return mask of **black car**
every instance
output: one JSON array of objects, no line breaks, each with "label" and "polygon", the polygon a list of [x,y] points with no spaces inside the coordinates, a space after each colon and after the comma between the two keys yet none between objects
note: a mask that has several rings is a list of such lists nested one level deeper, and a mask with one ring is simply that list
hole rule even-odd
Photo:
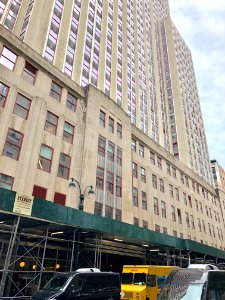
[{"label": "black car", "polygon": [[77,270],[76,272],[68,273],[61,273],[55,274],[52,278],[42,289],[32,296],[31,300],[74,300],[72,299],[87,300],[89,299],[94,300],[119,300],[120,298],[121,285],[120,284],[120,278],[118,273],[110,272],[96,272],[91,269],[87,271]]}]

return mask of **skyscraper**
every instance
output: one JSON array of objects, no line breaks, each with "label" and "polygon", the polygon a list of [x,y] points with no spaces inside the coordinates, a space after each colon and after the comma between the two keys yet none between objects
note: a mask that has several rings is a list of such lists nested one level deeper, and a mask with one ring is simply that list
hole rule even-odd
[{"label": "skyscraper", "polygon": [[1,1],[0,22],[4,27],[11,31],[24,42],[70,78],[83,87],[91,83],[111,98],[129,115],[132,123],[183,162],[208,182],[212,184],[209,157],[192,61],[190,51],[169,16],[169,5],[167,0],[158,1],[121,0],[113,1],[93,0],[87,1],[75,0],[25,1],[18,0],[14,1]]}]

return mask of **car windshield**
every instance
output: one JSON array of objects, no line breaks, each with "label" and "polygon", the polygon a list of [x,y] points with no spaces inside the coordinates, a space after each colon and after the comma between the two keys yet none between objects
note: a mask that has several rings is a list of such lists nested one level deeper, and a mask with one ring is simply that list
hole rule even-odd
[{"label": "car windshield", "polygon": [[144,273],[136,273],[135,275],[134,273],[134,278],[133,283],[137,285],[146,285],[146,274]]},{"label": "car windshield", "polygon": [[123,284],[132,284],[133,280],[133,273],[122,273],[121,282]]},{"label": "car windshield", "polygon": [[70,277],[60,274],[58,275],[53,276],[49,282],[44,286],[43,290],[54,291],[58,291],[62,289],[66,283],[69,278]]},{"label": "car windshield", "polygon": [[162,300],[200,300],[202,295],[203,289],[204,284],[191,284],[187,285],[181,284],[173,284],[175,285],[165,286],[164,287],[160,294],[159,299]]}]

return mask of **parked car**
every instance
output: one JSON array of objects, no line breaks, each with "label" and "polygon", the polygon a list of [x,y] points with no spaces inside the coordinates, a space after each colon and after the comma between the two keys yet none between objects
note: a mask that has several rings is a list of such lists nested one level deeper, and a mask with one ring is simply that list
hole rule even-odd
[{"label": "parked car", "polygon": [[80,269],[75,272],[69,273],[59,273],[55,274],[52,278],[42,289],[32,296],[32,300],[87,300],[119,300],[121,291],[120,278],[118,273],[110,272],[101,272],[95,269]]},{"label": "parked car", "polygon": [[187,300],[225,300],[225,271],[203,268],[188,268],[186,269],[179,269],[172,271],[165,281],[164,285],[159,295],[159,300],[180,300],[178,299]]}]

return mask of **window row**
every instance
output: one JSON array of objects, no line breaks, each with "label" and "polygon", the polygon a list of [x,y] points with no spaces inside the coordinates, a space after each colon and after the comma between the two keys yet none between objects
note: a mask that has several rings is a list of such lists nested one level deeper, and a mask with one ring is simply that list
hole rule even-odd
[{"label": "window row", "polygon": [[[100,126],[104,128],[106,127],[106,113],[101,110],[100,109],[99,122]],[[115,129],[115,123],[113,118],[109,117],[108,120],[108,131],[112,133],[114,133]],[[122,126],[121,124],[117,122],[116,127],[117,137],[121,139],[122,139]]]},{"label": "window row", "polygon": [[97,168],[96,175],[96,188],[101,189],[99,190],[104,190],[105,188],[106,192],[108,192],[112,194],[114,194],[118,197],[122,197],[122,177],[115,174],[109,171],[107,171],[103,168],[98,166]]},{"label": "window row", "polygon": [[[103,157],[104,157],[107,155],[107,160],[108,160],[114,163],[116,160],[116,162],[118,166],[122,166],[122,149],[110,141],[107,141],[105,137],[99,136],[98,143],[98,154]],[[107,150],[107,153],[106,152]]]},{"label": "window row", "polygon": [[[17,58],[17,55],[6,47],[3,47],[3,49],[0,58],[0,63],[2,64],[6,67],[11,70],[14,70]],[[32,65],[26,61],[25,60],[25,65],[22,74],[22,78],[31,83],[32,84],[34,84],[37,77],[38,69]],[[52,80],[50,91],[50,96],[54,98],[58,101],[62,100],[61,99],[62,91],[63,88],[57,83],[53,81]],[[77,97],[68,92],[67,95],[66,106],[73,111],[76,111],[77,101]],[[0,105],[3,107],[2,102],[0,97]],[[5,98],[8,95],[4,95]],[[0,90],[1,92],[1,88],[0,86]],[[4,85],[3,83],[0,84]],[[1,93],[0,96],[1,98]]]}]

